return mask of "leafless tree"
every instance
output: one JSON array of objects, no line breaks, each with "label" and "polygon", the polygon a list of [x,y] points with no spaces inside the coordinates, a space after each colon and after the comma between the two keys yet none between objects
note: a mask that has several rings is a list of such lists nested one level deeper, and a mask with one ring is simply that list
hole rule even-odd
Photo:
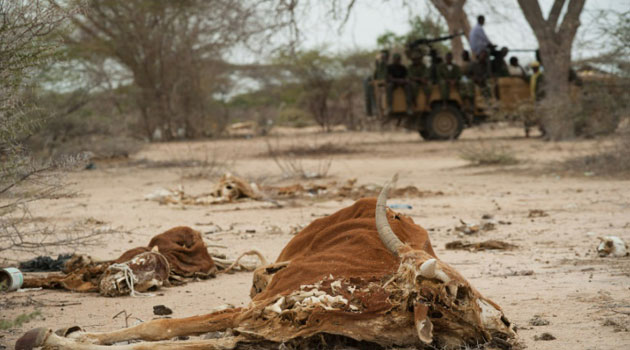
[{"label": "leafless tree", "polygon": [[[517,0],[539,43],[540,52],[545,70],[545,87],[547,106],[569,106],[570,91],[569,78],[569,73],[571,61],[572,46],[577,30],[580,25],[579,17],[584,7],[585,0],[569,0],[563,18],[560,19],[567,0],[554,0],[552,7],[546,20],[544,17],[538,1],[530,0]],[[544,126],[550,138],[556,140],[571,138],[574,134],[574,125],[571,113],[566,113],[561,109],[553,108],[543,120]]]},{"label": "leafless tree", "polygon": [[87,243],[95,237],[98,233],[67,228],[63,229],[65,235],[44,224],[40,226],[29,210],[29,203],[46,198],[56,198],[70,194],[61,178],[59,171],[77,163],[76,159],[63,159],[52,161],[37,161],[32,159],[28,150],[24,146],[24,140],[30,136],[48,115],[29,103],[28,97],[32,90],[37,87],[36,74],[42,66],[56,57],[59,40],[56,40],[57,31],[62,28],[69,14],[66,10],[76,10],[71,8],[62,9],[50,5],[47,1],[30,0],[0,1],[0,258],[7,251],[37,251],[45,247]]},{"label": "leafless tree", "polygon": [[264,43],[279,30],[289,28],[294,21],[292,2],[273,0],[250,0],[246,1],[210,0],[161,1],[157,0],[131,0],[127,1],[103,0],[87,2],[86,10],[74,16],[73,21],[78,30],[67,37],[68,42],[82,51],[85,59],[108,60],[107,65],[121,67],[128,72],[134,86],[135,98],[146,136],[150,139],[156,128],[161,129],[163,137],[168,140],[173,138],[183,129],[189,138],[203,134],[203,128],[210,128],[210,134],[221,130],[223,121],[215,116],[221,114],[213,107],[215,94],[225,93],[230,81],[230,66],[223,61],[226,54],[247,50]]}]

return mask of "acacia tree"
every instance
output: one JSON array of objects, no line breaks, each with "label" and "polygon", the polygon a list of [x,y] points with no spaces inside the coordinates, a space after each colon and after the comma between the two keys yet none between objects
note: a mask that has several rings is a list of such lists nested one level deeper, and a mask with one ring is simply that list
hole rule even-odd
[{"label": "acacia tree", "polygon": [[547,109],[547,116],[542,120],[549,137],[553,140],[560,140],[574,137],[574,123],[571,113],[565,110],[570,104],[569,99],[570,95],[569,74],[571,60],[572,46],[577,30],[580,25],[579,18],[586,0],[569,0],[562,21],[561,16],[567,0],[554,0],[552,7],[546,20],[544,17],[538,1],[530,0],[517,0],[539,43],[541,57],[544,62],[546,102],[546,106],[560,106],[560,108]]},{"label": "acacia tree", "polygon": [[277,30],[291,24],[291,9],[273,0],[254,0],[242,1],[220,0],[191,0],[173,1],[151,0],[93,0],[88,2],[85,10],[72,18],[78,30],[67,38],[68,42],[83,52],[83,59],[102,62],[105,58],[110,66],[118,66],[128,72],[135,92],[134,100],[140,113],[143,128],[149,140],[158,127],[166,140],[171,139],[184,129],[188,138],[200,135],[201,124],[210,126],[213,133],[221,130],[221,118],[213,118],[217,113],[212,108],[214,95],[223,91],[229,80],[229,70],[222,57],[235,48],[242,49],[264,41]]}]

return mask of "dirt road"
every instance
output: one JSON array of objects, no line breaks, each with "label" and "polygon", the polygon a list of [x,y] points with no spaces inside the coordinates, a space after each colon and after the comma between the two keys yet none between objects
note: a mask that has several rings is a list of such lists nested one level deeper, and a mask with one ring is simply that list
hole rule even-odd
[{"label": "dirt road", "polygon": [[[517,324],[521,341],[530,349],[630,349],[630,258],[599,258],[595,251],[599,236],[618,235],[630,243],[630,181],[589,176],[568,176],[546,169],[547,163],[593,149],[595,141],[549,143],[536,139],[523,139],[521,129],[483,129],[466,130],[461,140],[454,142],[421,142],[417,134],[400,132],[311,134],[266,139],[262,138],[149,145],[129,161],[97,163],[96,169],[70,173],[69,179],[80,196],[42,201],[33,207],[33,212],[52,225],[66,225],[89,217],[130,232],[106,236],[100,245],[82,248],[81,252],[102,258],[113,258],[129,248],[146,245],[152,236],[174,226],[185,225],[201,231],[213,250],[232,257],[255,246],[272,261],[292,236],[289,229],[348,206],[353,201],[304,199],[285,201],[281,210],[266,202],[245,202],[207,206],[168,206],[144,200],[145,195],[159,188],[177,188],[180,184],[189,193],[207,193],[213,185],[212,173],[227,170],[260,184],[289,184],[297,181],[282,178],[280,169],[268,154],[268,145],[278,151],[293,149],[299,155],[287,156],[307,170],[320,168],[323,162],[331,161],[328,177],[320,180],[300,180],[301,183],[357,180],[358,184],[381,184],[398,172],[400,186],[413,185],[421,189],[444,193],[420,198],[392,198],[389,204],[409,204],[413,208],[400,210],[428,230],[438,256],[458,269],[479,290],[502,306],[507,316]],[[129,323],[152,319],[152,305],[165,304],[174,310],[174,317],[195,315],[223,304],[247,305],[251,273],[236,273],[178,287],[161,289],[157,296],[145,298],[107,298],[96,295],[44,290],[0,295],[0,320],[10,320],[21,314],[41,310],[41,316],[20,327],[0,332],[0,343],[10,350],[20,334],[31,328],[79,325],[89,330],[112,330],[125,326],[124,319],[111,317],[124,310],[132,314]],[[463,222],[479,222],[484,214],[491,215],[496,224],[494,229],[463,238],[472,241],[498,239],[518,246],[517,250],[476,252],[445,250],[445,243],[462,238],[453,228]],[[459,157],[460,150],[481,144],[508,147],[523,161],[508,167],[472,167]],[[180,167],[192,159],[216,161],[221,166]],[[536,316],[548,321],[548,325],[533,326],[529,321]],[[533,339],[546,331],[557,339],[548,341]],[[547,216],[529,217],[532,209],[542,210]],[[274,226],[281,228],[282,232],[269,233]]]}]

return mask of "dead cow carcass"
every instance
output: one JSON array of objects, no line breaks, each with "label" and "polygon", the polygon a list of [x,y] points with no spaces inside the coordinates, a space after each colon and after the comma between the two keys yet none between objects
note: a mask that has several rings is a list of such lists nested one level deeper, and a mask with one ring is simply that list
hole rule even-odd
[{"label": "dead cow carcass", "polygon": [[[362,199],[330,216],[315,221],[293,238],[281,253],[276,263],[259,268],[254,273],[251,302],[248,307],[225,309],[205,315],[181,319],[157,319],[133,327],[105,333],[87,333],[75,327],[57,332],[42,328],[27,332],[18,342],[16,349],[31,349],[38,346],[60,349],[102,350],[104,345],[130,340],[144,340],[144,342],[105,347],[109,349],[190,349],[277,348],[281,344],[294,348],[311,348],[317,345],[332,346],[340,343],[361,346],[369,343],[383,347],[395,345],[421,347],[429,345],[439,348],[458,348],[464,345],[490,343],[501,348],[509,348],[516,338],[513,328],[498,305],[484,297],[451,267],[436,257],[426,231],[408,218],[385,208],[389,186],[385,186],[378,199]],[[187,341],[145,342],[226,330],[233,329],[232,335],[224,338]]]}]

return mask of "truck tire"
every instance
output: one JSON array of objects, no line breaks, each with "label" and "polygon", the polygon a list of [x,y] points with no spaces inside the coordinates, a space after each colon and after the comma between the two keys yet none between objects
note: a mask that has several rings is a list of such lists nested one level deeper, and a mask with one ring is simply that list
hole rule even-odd
[{"label": "truck tire", "polygon": [[421,137],[425,140],[430,140],[430,136],[427,130],[421,129],[423,130],[419,130],[419,133]]},{"label": "truck tire", "polygon": [[[432,109],[428,116],[426,117],[424,130],[421,132],[421,136],[426,139],[433,140],[444,140],[457,139],[460,135],[464,127],[464,119],[461,112],[457,107],[449,105],[443,105],[437,104]],[[423,137],[425,133],[429,138]]]}]

